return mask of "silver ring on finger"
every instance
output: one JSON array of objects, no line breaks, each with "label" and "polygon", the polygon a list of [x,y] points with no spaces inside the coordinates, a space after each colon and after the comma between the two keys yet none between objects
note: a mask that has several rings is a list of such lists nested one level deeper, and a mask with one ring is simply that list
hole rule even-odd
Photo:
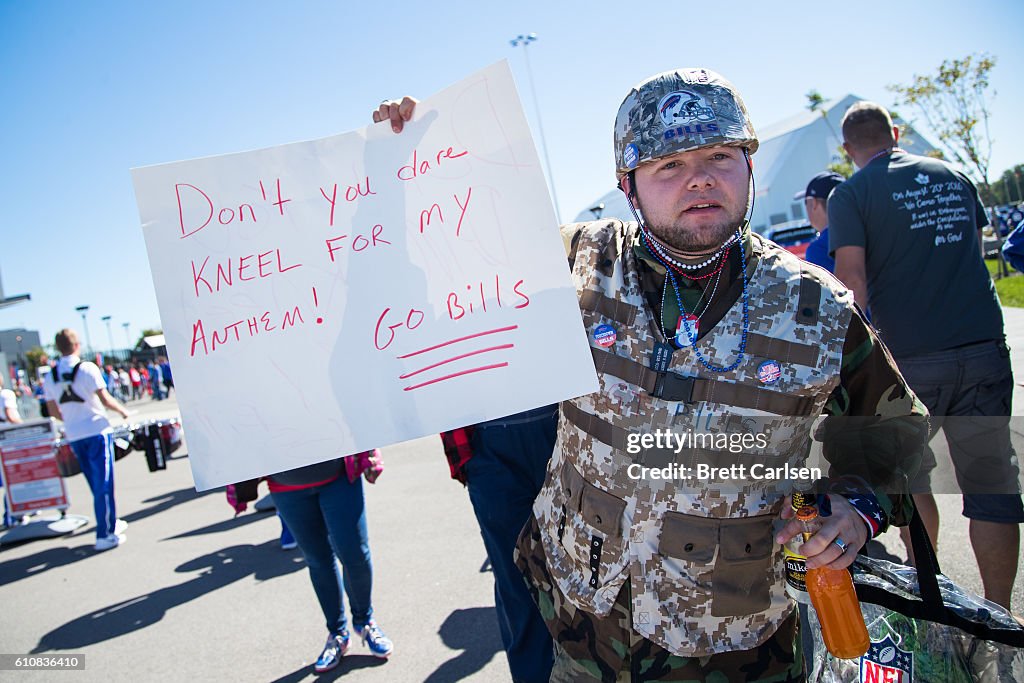
[{"label": "silver ring on finger", "polygon": [[848,551],[849,544],[842,539],[842,538],[837,536],[833,542],[841,551],[843,555]]}]

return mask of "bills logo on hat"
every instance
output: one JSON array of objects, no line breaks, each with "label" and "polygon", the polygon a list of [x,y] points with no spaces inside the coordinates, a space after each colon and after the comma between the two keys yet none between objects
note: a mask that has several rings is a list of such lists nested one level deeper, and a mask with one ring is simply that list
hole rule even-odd
[{"label": "bills logo on hat", "polygon": [[913,680],[913,653],[899,648],[894,642],[888,634],[881,642],[872,642],[867,653],[861,657],[859,682],[864,683],[871,681],[891,681],[895,683],[909,682]]},{"label": "bills logo on hat", "polygon": [[760,364],[757,371],[758,379],[764,384],[773,384],[779,381],[781,377],[781,366],[777,361],[769,360]]},{"label": "bills logo on hat", "polygon": [[601,324],[593,331],[593,338],[598,345],[604,347],[610,347],[616,342],[617,336],[615,329],[611,325],[605,324]]},{"label": "bills logo on hat", "polygon": [[694,92],[680,90],[668,94],[661,98],[658,105],[658,111],[663,123],[668,127],[672,127],[692,122],[707,122],[715,120],[715,113],[702,96]]}]

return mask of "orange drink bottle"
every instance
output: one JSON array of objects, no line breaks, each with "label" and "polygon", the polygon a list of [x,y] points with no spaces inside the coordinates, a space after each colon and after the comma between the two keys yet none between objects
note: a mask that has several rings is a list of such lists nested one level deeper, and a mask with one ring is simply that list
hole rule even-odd
[{"label": "orange drink bottle", "polygon": [[[806,569],[806,588],[821,625],[822,637],[828,651],[834,656],[841,659],[853,659],[863,655],[869,650],[870,640],[849,571],[832,569],[827,567]],[[821,527],[816,508],[808,506],[797,511],[797,519],[802,523],[805,542]]]}]

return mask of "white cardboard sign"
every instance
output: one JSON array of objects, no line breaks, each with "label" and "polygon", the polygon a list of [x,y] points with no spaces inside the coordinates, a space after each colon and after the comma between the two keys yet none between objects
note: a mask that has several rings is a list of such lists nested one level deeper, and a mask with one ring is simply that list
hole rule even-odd
[{"label": "white cardboard sign", "polygon": [[382,123],[333,137],[247,152],[134,169],[133,179],[196,486],[202,490],[494,418],[595,391],[597,381],[557,225],[537,155],[507,64],[502,61],[420,103],[401,135]]}]

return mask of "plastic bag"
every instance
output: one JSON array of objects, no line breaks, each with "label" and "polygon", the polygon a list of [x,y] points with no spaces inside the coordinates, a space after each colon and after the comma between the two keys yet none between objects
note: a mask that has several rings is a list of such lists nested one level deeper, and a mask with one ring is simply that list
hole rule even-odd
[{"label": "plastic bag", "polygon": [[[955,626],[905,614],[890,607],[861,600],[861,607],[872,643],[868,653],[859,659],[840,660],[829,655],[823,643],[814,610],[808,610],[808,620],[814,648],[807,658],[810,671],[808,681],[819,683],[877,682],[968,683],[975,681],[1024,681],[1024,648],[984,639]],[[947,610],[975,624],[1024,635],[1024,628],[1003,608],[961,588],[939,573],[936,577],[943,605],[940,609]],[[854,580],[860,594],[862,586],[870,586],[892,597],[893,605],[903,598],[923,605],[915,568],[858,555],[854,568]]]}]

